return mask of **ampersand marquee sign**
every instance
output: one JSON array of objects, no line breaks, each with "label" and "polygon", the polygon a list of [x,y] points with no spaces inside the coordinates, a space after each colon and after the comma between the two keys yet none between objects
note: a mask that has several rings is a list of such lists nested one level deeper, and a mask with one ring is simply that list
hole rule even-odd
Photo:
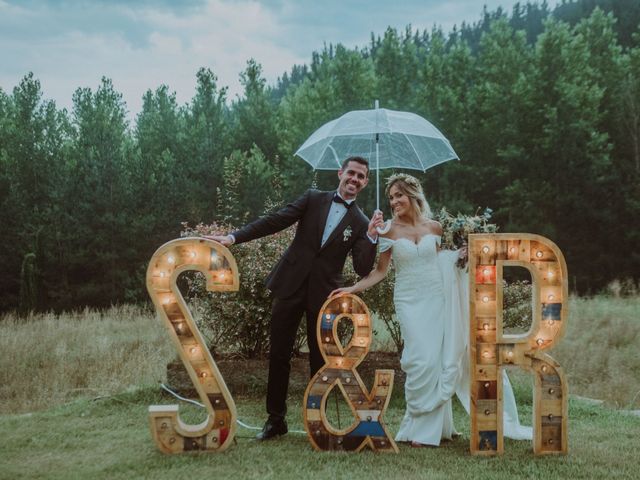
[{"label": "ampersand marquee sign", "polygon": [[[388,432],[382,418],[391,396],[394,374],[394,370],[376,370],[374,384],[370,393],[364,385],[356,369],[368,353],[372,338],[372,330],[370,314],[364,302],[357,296],[348,294],[329,298],[320,310],[317,328],[317,340],[326,365],[312,377],[306,390],[303,402],[305,428],[312,446],[317,450],[337,450],[358,451],[367,446],[376,451],[398,452],[398,447]],[[326,416],[326,404],[329,394],[333,388],[338,388],[348,401],[355,421],[346,429],[338,430],[332,427]],[[338,336],[338,325],[341,320],[352,322],[354,327],[352,338],[344,349]]]},{"label": "ampersand marquee sign", "polygon": [[[471,396],[471,452],[475,454],[494,454],[503,452],[503,417],[501,368],[512,365],[530,369],[534,374],[533,449],[535,454],[567,453],[567,385],[564,374],[559,364],[543,351],[556,344],[566,328],[568,296],[566,263],[561,252],[553,242],[541,236],[530,234],[475,234],[469,236]],[[506,335],[503,331],[503,269],[506,265],[528,268],[532,279],[533,322],[530,331],[523,335]]]},{"label": "ampersand marquee sign", "polygon": [[237,415],[234,401],[176,284],[179,274],[191,270],[202,272],[206,277],[206,288],[210,291],[237,291],[239,287],[239,277],[235,260],[227,248],[216,242],[201,238],[184,238],[171,241],[160,247],[152,257],[147,272],[147,288],[159,315],[163,320],[199,395],[208,412],[208,417],[203,423],[195,425],[186,424],[180,420],[177,405],[157,405],[149,407],[152,434],[158,448],[165,453],[176,453],[195,450],[222,451],[228,448],[235,436]]}]

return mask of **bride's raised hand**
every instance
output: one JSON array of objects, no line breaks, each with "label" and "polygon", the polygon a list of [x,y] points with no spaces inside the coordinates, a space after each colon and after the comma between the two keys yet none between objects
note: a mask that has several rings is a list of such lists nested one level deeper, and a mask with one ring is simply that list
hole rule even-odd
[{"label": "bride's raised hand", "polygon": [[356,289],[352,286],[353,287],[344,287],[333,290],[329,295],[329,297],[331,297],[339,295],[356,293]]}]

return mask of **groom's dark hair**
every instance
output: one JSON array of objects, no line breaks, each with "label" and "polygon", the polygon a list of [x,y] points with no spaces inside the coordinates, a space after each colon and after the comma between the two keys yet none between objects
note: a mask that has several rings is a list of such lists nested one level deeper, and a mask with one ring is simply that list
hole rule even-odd
[{"label": "groom's dark hair", "polygon": [[364,165],[367,169],[367,177],[369,173],[369,162],[365,158],[358,156],[353,156],[348,158],[343,161],[341,169],[343,170],[347,167],[348,163],[353,161],[354,162]]}]

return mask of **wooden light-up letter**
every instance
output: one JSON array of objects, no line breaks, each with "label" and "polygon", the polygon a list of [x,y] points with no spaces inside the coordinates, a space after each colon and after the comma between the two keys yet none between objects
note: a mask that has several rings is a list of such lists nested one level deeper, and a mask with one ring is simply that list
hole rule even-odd
[{"label": "wooden light-up letter", "polygon": [[[393,386],[394,370],[376,370],[373,390],[369,393],[355,369],[367,355],[372,339],[372,330],[370,314],[364,302],[355,295],[348,294],[329,298],[320,310],[317,328],[317,341],[326,364],[311,380],[306,390],[303,403],[305,428],[311,443],[317,451],[336,450],[359,451],[367,446],[376,451],[398,452],[397,446],[387,431],[382,418],[388,404]],[[348,401],[354,417],[354,423],[346,429],[338,430],[331,426],[326,415],[326,402],[332,388],[339,388]],[[337,329],[342,318],[352,322],[354,327],[353,335],[348,345],[344,349],[339,339]]]},{"label": "wooden light-up letter", "polygon": [[214,241],[200,238],[184,238],[171,241],[160,247],[151,258],[147,272],[147,288],[159,315],[163,320],[200,397],[208,412],[208,417],[203,423],[194,425],[185,424],[179,417],[178,405],[155,405],[149,407],[152,435],[159,449],[165,453],[176,453],[195,450],[222,451],[229,447],[235,435],[237,414],[234,401],[176,284],[179,274],[189,270],[201,271],[206,277],[206,287],[208,291],[237,291],[239,287],[238,271],[235,260],[227,248]]},{"label": "wooden light-up letter", "polygon": [[[471,402],[471,452],[475,454],[494,454],[503,452],[502,392],[501,367],[512,365],[527,368],[534,373],[533,448],[535,454],[567,453],[567,384],[561,366],[543,351],[556,344],[566,327],[568,296],[566,263],[561,252],[553,242],[541,236],[530,234],[475,234],[469,237]],[[506,335],[503,331],[503,270],[504,266],[519,266],[529,270],[532,280],[533,323],[529,332],[522,335]]]}]

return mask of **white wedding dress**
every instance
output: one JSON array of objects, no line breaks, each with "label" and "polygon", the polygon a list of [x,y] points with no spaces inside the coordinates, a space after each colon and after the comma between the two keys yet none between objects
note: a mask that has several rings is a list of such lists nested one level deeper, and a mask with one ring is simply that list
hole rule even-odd
[{"label": "white wedding dress", "polygon": [[[470,404],[468,360],[468,291],[467,274],[455,266],[458,256],[456,251],[436,250],[440,243],[440,236],[427,233],[417,244],[406,238],[394,240],[380,237],[380,252],[391,249],[396,274],[394,294],[394,301],[397,319],[400,324],[404,345],[401,360],[401,368],[406,374],[405,389],[406,411],[395,441],[413,441],[424,444],[439,445],[442,439],[450,439],[457,433],[454,427],[452,413],[452,398],[455,393],[468,413]],[[504,434],[508,437],[518,439],[532,439],[532,428],[519,425],[514,395],[505,372],[503,378],[504,420]]]}]

